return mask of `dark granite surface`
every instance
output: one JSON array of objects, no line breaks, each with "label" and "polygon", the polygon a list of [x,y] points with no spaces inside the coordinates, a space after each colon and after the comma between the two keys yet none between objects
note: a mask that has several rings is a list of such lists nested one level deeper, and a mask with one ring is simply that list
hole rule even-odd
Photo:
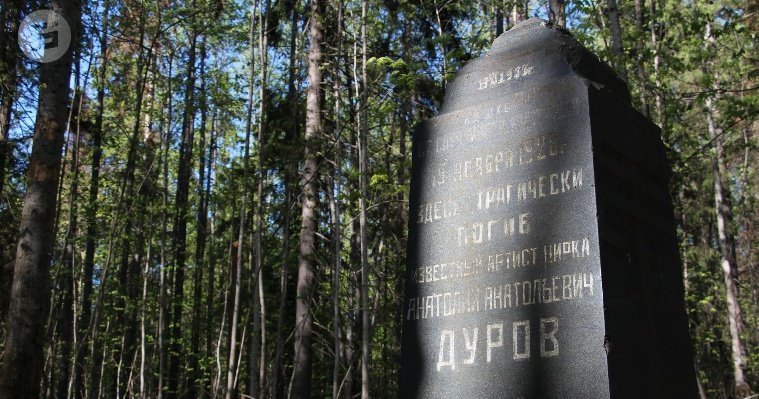
[{"label": "dark granite surface", "polygon": [[419,125],[413,137],[408,273],[403,312],[404,325],[401,370],[401,398],[575,398],[692,397],[695,392],[671,203],[667,192],[668,170],[657,128],[631,108],[625,84],[565,32],[531,18],[498,38],[487,56],[470,62],[448,86],[442,114]]}]

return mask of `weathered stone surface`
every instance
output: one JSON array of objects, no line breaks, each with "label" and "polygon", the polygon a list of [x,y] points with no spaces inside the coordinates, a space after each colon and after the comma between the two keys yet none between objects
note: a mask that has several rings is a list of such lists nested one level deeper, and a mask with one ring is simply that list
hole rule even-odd
[{"label": "weathered stone surface", "polygon": [[626,87],[610,69],[563,31],[532,18],[497,38],[488,56],[470,62],[448,86],[442,114],[419,125],[414,135],[407,284],[403,313],[404,324],[401,372],[401,397],[412,398],[687,398],[696,394],[672,209],[668,193],[668,167],[657,128],[631,108]]}]

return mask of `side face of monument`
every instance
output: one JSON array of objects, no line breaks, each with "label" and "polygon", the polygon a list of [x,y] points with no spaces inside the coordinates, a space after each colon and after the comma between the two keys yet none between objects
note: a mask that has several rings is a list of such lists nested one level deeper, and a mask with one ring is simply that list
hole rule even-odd
[{"label": "side face of monument", "polygon": [[[532,19],[497,39],[489,55],[469,63],[449,86],[442,114],[419,125],[414,135],[410,211],[409,253],[405,301],[400,384],[401,398],[591,398],[661,396],[661,378],[651,373],[668,373],[660,365],[673,366],[665,354],[688,355],[687,329],[646,337],[652,328],[669,328],[667,317],[684,317],[681,282],[678,308],[677,251],[665,174],[651,184],[634,169],[625,170],[628,191],[623,196],[647,189],[658,202],[664,201],[655,223],[667,241],[645,236],[647,206],[631,206],[615,197],[618,176],[596,160],[598,135],[614,136],[613,113],[646,126],[631,113],[626,90],[613,73],[569,36]],[[623,169],[638,160],[636,149],[655,147],[646,173],[668,170],[655,130],[633,147],[620,149],[630,161],[620,165]],[[657,261],[646,265],[621,261],[645,252],[652,239],[660,242]],[[678,344],[677,348],[648,358],[639,354],[655,351],[663,344]],[[615,278],[608,283],[628,291],[608,294],[607,276]],[[659,294],[669,302],[660,309],[653,309]],[[690,378],[688,371],[669,374],[672,378]],[[672,293],[659,293],[665,284],[674,284]],[[623,217],[628,226],[615,226],[617,217]],[[645,351],[635,352],[629,345],[640,345]],[[606,231],[617,234],[614,240],[605,238]],[[639,388],[648,378],[652,388]],[[645,285],[656,274],[663,277]],[[610,148],[619,143],[607,138]],[[680,387],[666,392],[684,392]],[[599,179],[610,183],[599,187]],[[597,118],[598,111],[610,114]]]},{"label": "side face of monument", "polygon": [[599,90],[591,90],[590,105],[592,123],[598,216],[607,340],[611,345],[608,357],[612,397],[689,398],[698,396],[683,295],[684,290],[671,200],[668,191],[670,171],[661,141],[659,128],[615,97]]}]

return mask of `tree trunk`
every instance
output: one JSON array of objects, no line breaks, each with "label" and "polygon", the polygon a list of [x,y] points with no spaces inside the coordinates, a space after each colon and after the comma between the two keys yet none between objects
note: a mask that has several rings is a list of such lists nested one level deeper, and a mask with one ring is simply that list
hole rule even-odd
[{"label": "tree trunk", "polygon": [[321,131],[321,98],[320,87],[322,80],[321,68],[323,35],[321,25],[320,0],[310,0],[310,25],[309,32],[310,44],[308,60],[309,85],[307,94],[304,154],[304,167],[301,179],[301,229],[299,241],[299,266],[297,283],[293,381],[291,394],[291,398],[302,399],[309,398],[311,394],[313,315],[310,305],[314,287],[314,239],[317,226],[317,181],[318,177],[316,140]]},{"label": "tree trunk", "polygon": [[712,170],[714,182],[714,196],[717,225],[721,254],[720,262],[726,289],[726,297],[731,345],[731,353],[733,364],[733,372],[735,383],[735,395],[740,398],[749,396],[751,391],[744,372],[745,362],[745,348],[741,338],[742,330],[742,318],[740,306],[738,299],[737,270],[738,270],[734,238],[728,226],[732,219],[732,206],[722,182],[727,173],[724,164],[724,152],[721,141],[721,132],[718,134],[714,121],[717,112],[710,96],[706,100],[707,114],[707,125],[710,138],[714,146],[715,154],[712,159]]},{"label": "tree trunk", "polygon": [[566,25],[565,18],[565,0],[549,0],[548,15],[550,21],[562,27]]},{"label": "tree trunk", "polygon": [[[228,248],[229,260],[228,264],[229,266],[225,287],[224,283],[220,284],[221,290],[224,294],[224,298],[221,319],[215,354],[217,371],[213,386],[212,395],[213,399],[219,397],[219,392],[222,382],[221,380],[223,371],[221,350],[225,326],[231,323],[231,312],[228,313],[229,306],[234,299],[234,292],[231,288],[235,285],[239,242],[235,241],[230,243]],[[227,347],[231,347],[231,336],[228,336]],[[227,364],[229,359],[225,359]],[[223,268],[221,273],[224,274]]]},{"label": "tree trunk", "polygon": [[[647,78],[644,67],[645,62],[637,62],[635,68],[635,72],[637,76],[639,91],[640,110],[646,117],[650,117],[650,108],[646,96],[647,92],[646,85]],[[637,32],[643,32],[643,0],[635,0],[635,28]],[[642,59],[644,50],[644,35],[636,35],[635,46],[635,53],[634,58]]]},{"label": "tree trunk", "polygon": [[[12,110],[15,103],[17,85],[18,45],[17,41],[20,16],[20,7],[16,0],[7,0],[1,10],[3,22],[0,26],[0,43],[2,54],[0,58],[0,102],[0,195],[5,187],[6,170],[12,155],[12,148],[9,138]],[[2,281],[7,281],[7,284],[3,284],[0,302],[0,315],[4,316],[7,309],[7,302],[12,276],[3,275]],[[8,30],[4,30],[7,24]]]},{"label": "tree trunk", "polygon": [[613,64],[621,78],[626,82],[628,80],[625,61],[619,12],[617,4],[617,0],[606,0],[607,4],[607,14],[609,21],[609,26],[612,36],[612,44]]},{"label": "tree trunk", "polygon": [[[136,302],[139,294],[141,303],[140,327],[139,331],[140,349],[139,355],[140,359],[139,390],[141,398],[145,396],[145,362],[146,352],[145,321],[148,304],[147,289],[151,259],[151,243],[152,223],[150,222],[152,214],[149,204],[156,194],[157,173],[152,168],[156,155],[156,142],[152,141],[153,133],[151,129],[150,119],[154,93],[150,81],[146,80],[148,88],[146,98],[146,111],[141,128],[145,142],[145,153],[143,157],[143,170],[144,176],[139,189],[139,194],[136,207],[136,240],[135,250],[130,261],[129,297]],[[123,380],[125,385],[124,394],[132,397],[136,388],[134,382],[138,354],[135,342],[138,336],[137,321],[137,311],[138,307],[135,303],[129,310],[127,334],[130,340],[124,347],[128,348],[127,365]],[[151,79],[155,79],[157,63],[148,62],[151,73]],[[142,293],[138,293],[140,277],[142,285]],[[146,227],[146,218],[148,222]]]},{"label": "tree trunk", "polygon": [[368,399],[370,379],[369,372],[370,343],[369,324],[369,302],[368,298],[369,284],[369,277],[366,208],[366,201],[368,197],[367,185],[368,171],[368,135],[367,110],[368,106],[367,85],[367,74],[366,65],[367,61],[366,6],[366,0],[362,0],[361,32],[362,48],[362,77],[361,106],[359,114],[360,123],[359,142],[359,183],[360,187],[359,208],[361,267],[362,348],[361,379],[361,399]]},{"label": "tree trunk", "polygon": [[238,245],[234,276],[234,289],[233,306],[231,315],[232,319],[230,323],[230,347],[227,368],[226,399],[230,399],[235,396],[235,384],[237,373],[237,341],[240,312],[243,259],[243,252],[246,214],[248,195],[248,179],[250,148],[250,139],[252,131],[253,90],[254,78],[254,55],[253,38],[257,1],[250,13],[248,44],[251,51],[248,80],[249,84],[248,101],[246,120],[246,131],[244,144],[242,186],[242,195],[239,213]]},{"label": "tree trunk", "polygon": [[[139,386],[139,395],[142,399],[146,397],[146,372],[151,371],[147,369],[147,327],[148,317],[147,313],[148,303],[148,282],[150,278],[149,271],[152,262],[151,251],[152,246],[148,244],[144,265],[143,273],[142,302],[140,326],[140,363]],[[148,237],[148,243],[152,238],[153,237]]]},{"label": "tree trunk", "polygon": [[[231,313],[229,354],[227,366],[226,399],[230,399],[236,396],[235,391],[235,383],[237,372],[237,346],[238,326],[240,317],[241,285],[243,262],[243,258],[242,253],[244,236],[247,201],[246,189],[243,190],[242,198],[239,211],[240,219],[236,252],[233,265],[235,267],[232,280],[234,285],[233,307]],[[246,133],[244,158],[243,181],[247,181],[247,175],[249,152],[250,135]]]},{"label": "tree trunk", "polygon": [[283,242],[282,269],[280,279],[280,299],[276,335],[276,349],[274,361],[271,372],[270,397],[276,399],[280,397],[281,390],[279,386],[280,377],[282,373],[281,368],[284,346],[284,315],[286,310],[288,285],[290,241],[291,216],[290,215],[290,196],[289,183],[285,183],[285,218],[283,230]]},{"label": "tree trunk", "polygon": [[94,127],[91,131],[92,135],[91,150],[92,151],[90,184],[88,196],[88,204],[86,213],[87,227],[82,279],[81,314],[78,325],[80,339],[76,342],[73,395],[77,399],[84,398],[84,377],[86,372],[85,361],[85,350],[92,309],[92,288],[94,272],[94,259],[97,242],[98,228],[97,224],[98,196],[100,181],[100,167],[102,156],[103,120],[107,63],[108,12],[110,8],[106,5],[103,11],[100,42],[101,52],[101,63],[98,73],[97,104]]},{"label": "tree trunk", "polygon": [[332,390],[332,397],[337,399],[341,380],[341,333],[340,324],[341,263],[342,225],[340,217],[340,208],[336,193],[341,193],[340,184],[342,177],[342,166],[341,155],[342,151],[341,136],[341,120],[340,116],[341,88],[340,70],[343,48],[342,34],[343,30],[343,1],[339,0],[337,6],[338,11],[337,30],[337,36],[338,46],[334,61],[334,67],[333,90],[335,98],[335,132],[334,136],[335,144],[335,154],[334,158],[335,166],[334,176],[329,187],[330,211],[333,224],[334,255],[333,290],[333,326],[334,356]]},{"label": "tree trunk", "polygon": [[[351,265],[348,282],[347,308],[349,312],[346,323],[346,342],[344,347],[346,370],[344,380],[341,384],[341,389],[345,399],[353,398],[355,372],[361,368],[356,365],[356,359],[359,359],[355,346],[356,338],[362,322],[360,315],[360,291],[359,274],[354,266],[361,266],[360,236],[360,227],[358,214],[352,220],[349,226],[350,242],[349,265]],[[358,116],[360,103],[354,99],[360,99],[360,93],[357,67],[358,53],[357,46],[353,45],[353,62],[352,73],[346,81],[346,90],[350,125],[354,127],[350,131],[351,135],[349,139],[349,143],[357,143],[360,130],[360,120]],[[358,165],[360,156],[357,145],[351,145],[350,150],[350,162],[354,165]],[[353,187],[360,186],[355,175],[349,175],[347,184]],[[354,209],[358,208],[357,198],[353,197],[348,208]]]},{"label": "tree trunk", "polygon": [[[242,262],[243,257],[241,253],[243,245],[241,244],[244,237],[244,224],[246,201],[247,196],[243,193],[240,209],[240,213],[243,217],[240,218],[240,222],[238,234],[238,241],[232,244],[238,246],[232,250],[236,251],[233,260],[233,264],[234,268],[232,282],[234,286],[233,297],[233,306],[231,314],[229,342],[229,355],[227,361],[227,376],[225,398],[230,399],[236,396],[235,391],[235,382],[237,371],[237,346],[238,326],[240,310],[241,292]],[[246,149],[248,148],[247,139],[246,141]]]},{"label": "tree trunk", "polygon": [[495,37],[497,37],[501,35],[504,31],[504,17],[500,5],[496,5],[495,8]]},{"label": "tree trunk", "polygon": [[[35,398],[39,396],[40,380],[43,367],[43,349],[45,345],[45,325],[49,304],[49,270],[54,241],[54,216],[56,207],[61,157],[69,97],[69,84],[72,66],[73,52],[70,47],[58,60],[40,65],[39,100],[35,125],[32,152],[28,173],[28,184],[21,218],[19,238],[14,266],[14,278],[6,328],[7,332],[4,348],[2,369],[0,369],[0,397]],[[50,8],[64,16],[74,32],[78,32],[78,23],[80,16],[80,3],[76,0],[51,0]],[[73,34],[72,46],[79,37]]]},{"label": "tree trunk", "polygon": [[201,375],[199,368],[200,352],[200,331],[202,322],[201,318],[203,271],[204,267],[207,227],[207,215],[208,199],[205,192],[206,166],[206,132],[207,112],[205,67],[206,55],[206,42],[204,38],[200,46],[200,104],[201,120],[200,124],[198,178],[197,194],[198,198],[196,244],[194,257],[193,290],[193,305],[192,309],[193,315],[190,345],[190,361],[189,368],[191,372],[188,388],[187,396],[193,398],[198,397],[200,393],[198,387],[200,383]]},{"label": "tree trunk", "polygon": [[[441,68],[441,85],[444,94],[446,88],[448,71],[448,62],[447,57],[448,51],[445,40],[439,40],[440,46],[440,56],[442,61]],[[435,9],[435,13],[437,25],[437,31],[439,38],[442,38],[445,31],[445,29],[441,15],[441,8],[445,6],[448,3],[446,2],[442,5],[438,4],[437,0],[433,0],[433,4]]]},{"label": "tree trunk", "polygon": [[[722,132],[716,125],[715,121],[718,117],[719,113],[710,94],[705,100],[707,125],[709,136],[714,148],[714,155],[712,159],[712,169],[714,184],[714,196],[718,236],[721,253],[721,267],[725,284],[729,326],[731,341],[731,351],[735,388],[735,395],[740,398],[750,396],[751,390],[744,372],[746,351],[741,337],[743,328],[737,280],[737,274],[738,270],[735,239],[729,227],[733,217],[733,211],[728,192],[722,184],[728,173],[725,167],[724,149],[722,145]],[[715,45],[711,30],[711,23],[707,22],[706,26],[705,41],[705,51],[713,50]],[[718,79],[715,75],[714,92],[718,89]],[[703,65],[703,72],[708,73],[707,65]]]},{"label": "tree trunk", "polygon": [[[207,357],[211,356],[214,328],[213,317],[214,313],[215,277],[216,259],[217,253],[215,249],[214,240],[209,241],[208,260],[208,272],[207,289],[205,303],[206,312],[205,319],[205,338],[206,342],[204,354]],[[209,147],[209,157],[207,165],[205,188],[205,209],[207,213],[210,208],[211,186],[212,176],[214,172],[214,165],[216,141],[216,112],[215,110],[211,120],[211,127]],[[213,212],[209,227],[210,237],[216,237],[215,216]],[[209,390],[211,381],[204,376],[202,386],[205,397],[205,392],[213,392]]]},{"label": "tree trunk", "polygon": [[521,11],[518,2],[514,2],[511,12],[511,25],[513,26],[524,20],[523,19],[525,14],[527,13],[522,10]]},{"label": "tree trunk", "polygon": [[[237,298],[238,286],[238,261],[242,262],[240,259],[243,246],[239,240],[231,243],[230,248],[230,265],[228,279],[228,284],[225,293],[225,318],[223,322],[229,324],[230,331],[227,337],[227,346],[229,350],[226,361],[227,378],[224,384],[225,389],[224,394],[226,398],[231,398],[234,394],[230,392],[234,384],[237,347],[237,324],[233,325],[239,318],[239,301]],[[244,235],[240,231],[239,227],[244,227],[238,224],[237,238]],[[247,195],[243,194],[241,198],[247,201]],[[227,314],[226,309],[227,304],[231,310]],[[235,302],[237,302],[237,310],[235,310]],[[241,201],[240,209],[244,208]],[[239,268],[242,269],[241,263]]]},{"label": "tree trunk", "polygon": [[653,67],[654,71],[653,76],[656,89],[655,96],[655,103],[657,115],[656,122],[659,127],[664,131],[666,127],[666,115],[664,107],[663,86],[660,77],[659,68],[660,70],[660,52],[656,27],[656,0],[649,0],[649,20],[648,22],[651,40],[651,46],[653,50],[654,57],[653,62]]},{"label": "tree trunk", "polygon": [[[12,162],[12,145],[9,139],[12,111],[14,106],[18,81],[17,75],[18,53],[17,33],[21,14],[16,0],[9,0],[2,3],[0,31],[0,78],[0,204],[5,200],[3,194],[6,178],[6,170]],[[6,321],[13,280],[13,263],[11,258],[12,254],[8,253],[6,257],[0,255],[0,320]],[[7,25],[9,31],[5,30]]]},{"label": "tree trunk", "polygon": [[[61,273],[61,277],[63,289],[63,295],[60,318],[58,322],[58,332],[61,343],[61,360],[60,371],[58,376],[57,397],[66,399],[69,395],[69,386],[71,352],[74,336],[75,321],[74,317],[74,275],[76,251],[75,244],[78,227],[79,165],[79,159],[81,134],[81,113],[85,87],[82,92],[75,94],[71,121],[76,122],[71,163],[71,183],[69,195],[68,224],[64,241],[63,263]],[[79,88],[78,78],[77,76],[74,87]],[[72,129],[71,123],[69,124],[69,133]]]},{"label": "tree trunk", "polygon": [[[262,277],[263,258],[262,237],[264,229],[264,216],[263,212],[265,201],[264,186],[267,176],[265,167],[267,118],[267,82],[268,48],[270,0],[265,0],[259,11],[259,42],[260,72],[258,142],[258,166],[257,198],[255,213],[255,266],[253,272],[253,282],[251,292],[253,296],[253,338],[251,342],[249,380],[249,397],[258,398],[263,383],[265,348],[265,305],[263,301]],[[250,39],[251,55],[253,46],[251,21],[251,35]],[[251,78],[251,91],[253,86],[253,82]]]},{"label": "tree trunk", "polygon": [[158,339],[157,345],[158,355],[158,378],[156,390],[159,399],[164,397],[166,382],[166,374],[168,366],[168,353],[170,314],[168,307],[168,286],[170,282],[168,268],[168,252],[166,243],[169,235],[168,229],[169,189],[169,150],[171,146],[172,136],[171,122],[173,118],[172,85],[173,69],[173,51],[170,50],[168,64],[168,82],[165,100],[166,117],[162,127],[163,133],[162,142],[163,146],[162,163],[162,180],[163,184],[162,197],[161,231],[160,244],[160,261],[161,267],[159,279],[159,302]]},{"label": "tree trunk", "polygon": [[168,394],[170,398],[178,397],[179,393],[179,382],[183,359],[181,343],[182,323],[182,313],[184,293],[185,265],[187,254],[188,197],[191,174],[194,137],[194,118],[195,108],[193,103],[194,99],[196,49],[197,33],[193,26],[191,33],[187,69],[184,103],[184,109],[181,138],[175,204],[176,215],[172,243],[174,255],[174,287],[172,299],[173,305],[170,333],[169,389]]},{"label": "tree trunk", "polygon": [[[276,351],[272,371],[270,397],[274,399],[279,398],[280,391],[279,380],[282,374],[281,367],[284,348],[284,328],[285,318],[281,316],[285,314],[287,302],[289,271],[290,237],[291,231],[291,213],[290,208],[291,204],[293,172],[286,164],[283,169],[284,179],[283,178],[285,200],[284,209],[282,268],[280,278],[280,296],[279,309],[276,333]],[[293,3],[291,10],[291,25],[287,102],[294,111],[296,107],[295,65],[296,57],[296,36],[298,32],[298,16],[297,9]],[[297,137],[298,123],[298,118],[292,117],[285,135],[286,143],[292,142]]]},{"label": "tree trunk", "polygon": [[[397,196],[395,234],[397,238],[397,247],[398,257],[396,258],[397,266],[396,276],[394,284],[395,291],[394,302],[395,309],[402,309],[403,305],[403,293],[407,248],[408,204],[408,194],[407,178],[409,171],[407,157],[407,138],[412,130],[411,126],[414,120],[414,105],[417,95],[417,91],[412,89],[404,97],[399,118],[399,155],[397,171],[396,184],[401,189]],[[402,325],[403,317],[401,312],[395,312],[392,340],[393,355],[390,359],[391,363],[400,364],[400,350],[402,338]],[[405,21],[403,35],[402,56],[407,62],[411,61],[409,37],[409,23]],[[398,370],[393,370],[393,381],[398,381]]]}]

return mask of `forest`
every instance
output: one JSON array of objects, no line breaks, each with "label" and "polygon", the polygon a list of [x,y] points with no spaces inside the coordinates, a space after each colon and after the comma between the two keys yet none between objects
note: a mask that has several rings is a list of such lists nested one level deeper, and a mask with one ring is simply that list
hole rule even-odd
[{"label": "forest", "polygon": [[[534,15],[561,26],[615,69],[631,90],[633,106],[659,126],[673,173],[669,190],[675,207],[686,304],[700,398],[756,398],[759,390],[759,69],[757,0],[414,0],[2,0],[0,14],[0,312],[0,398],[363,398],[397,396],[403,295],[406,261],[411,142],[414,125],[438,113],[447,84],[467,61],[485,54],[496,36]],[[63,15],[72,33],[68,50],[54,62],[36,62],[21,51],[19,30],[25,17],[45,8]]]}]

